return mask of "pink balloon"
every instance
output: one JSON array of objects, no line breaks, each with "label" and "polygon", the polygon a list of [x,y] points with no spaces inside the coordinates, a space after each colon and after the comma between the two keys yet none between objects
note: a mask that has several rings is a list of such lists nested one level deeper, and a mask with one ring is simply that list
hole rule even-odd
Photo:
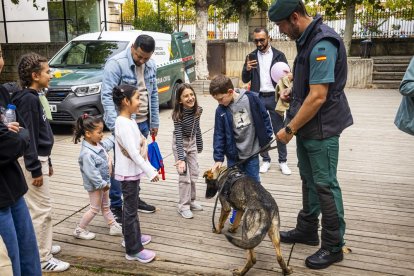
[{"label": "pink balloon", "polygon": [[272,67],[270,72],[272,80],[277,83],[281,78],[287,75],[290,71],[290,67],[286,63],[282,62],[276,62]]}]

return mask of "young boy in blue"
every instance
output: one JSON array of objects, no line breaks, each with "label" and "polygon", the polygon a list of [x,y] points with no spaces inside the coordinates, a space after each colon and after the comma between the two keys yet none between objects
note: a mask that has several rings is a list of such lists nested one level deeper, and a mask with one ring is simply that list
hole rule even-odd
[{"label": "young boy in blue", "polygon": [[[238,161],[246,159],[263,147],[271,141],[273,132],[269,116],[264,106],[256,94],[242,89],[235,89],[230,79],[223,75],[218,75],[211,81],[209,90],[214,99],[218,101],[219,105],[216,110],[213,144],[214,151],[213,156],[215,163],[212,169],[213,171],[221,167],[225,157],[227,158],[227,165],[232,166]],[[258,182],[260,182],[259,171],[259,158],[257,154],[239,166],[240,169]]]}]

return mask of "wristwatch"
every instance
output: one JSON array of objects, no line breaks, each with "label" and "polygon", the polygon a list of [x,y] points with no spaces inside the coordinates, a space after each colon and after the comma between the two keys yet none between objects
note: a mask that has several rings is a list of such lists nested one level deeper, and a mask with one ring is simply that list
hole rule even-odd
[{"label": "wristwatch", "polygon": [[297,133],[293,131],[290,126],[286,126],[285,129],[286,133],[290,135],[294,135]]}]

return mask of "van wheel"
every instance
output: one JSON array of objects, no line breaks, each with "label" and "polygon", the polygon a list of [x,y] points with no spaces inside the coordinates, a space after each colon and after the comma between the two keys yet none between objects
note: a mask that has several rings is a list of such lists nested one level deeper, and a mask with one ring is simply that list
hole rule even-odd
[{"label": "van wheel", "polygon": [[180,83],[175,83],[171,94],[171,99],[167,103],[168,108],[173,108],[175,104],[175,102],[176,92]]}]

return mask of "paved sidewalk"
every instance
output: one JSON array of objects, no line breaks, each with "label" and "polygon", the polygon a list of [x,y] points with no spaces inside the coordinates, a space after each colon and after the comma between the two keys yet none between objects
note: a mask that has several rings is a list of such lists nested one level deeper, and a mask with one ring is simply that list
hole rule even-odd
[{"label": "paved sidewalk", "polygon": [[[324,270],[314,271],[307,269],[304,264],[304,259],[318,248],[296,244],[290,263],[296,275],[414,275],[414,171],[414,138],[398,130],[392,123],[401,98],[397,90],[362,90],[348,89],[347,94],[356,124],[346,130],[341,137],[338,174],[343,193],[347,226],[345,239],[352,252],[346,255],[344,261]],[[170,109],[160,109],[161,122],[158,141],[166,166],[167,180],[156,183],[142,182],[142,198],[149,203],[156,205],[158,209],[155,214],[139,214],[143,232],[152,235],[153,240],[147,247],[157,252],[157,260],[146,265],[125,260],[124,251],[120,244],[122,238],[109,236],[109,231],[101,216],[97,216],[89,228],[98,235],[93,241],[77,240],[70,235],[88,205],[88,194],[83,188],[77,161],[80,147],[71,142],[70,131],[60,128],[56,129],[56,141],[52,156],[55,172],[52,182],[54,205],[55,243],[62,245],[62,251],[57,257],[79,267],[59,275],[166,275],[231,275],[231,270],[244,265],[246,252],[229,244],[224,236],[211,233],[211,217],[215,200],[205,200],[205,185],[200,175],[197,185],[197,197],[204,207],[204,211],[195,213],[195,219],[185,220],[176,212],[176,203],[178,198],[177,175],[175,171],[171,145],[173,127]],[[263,184],[272,194],[279,205],[282,231],[295,226],[297,212],[301,206],[301,185],[296,164],[295,141],[288,145],[288,163],[293,172],[291,176],[283,176],[278,169],[276,151],[271,152],[272,166],[268,173],[261,175]],[[199,156],[200,174],[212,165],[212,140],[215,108],[217,104],[210,96],[197,94],[200,104],[204,109],[201,125],[204,142],[204,151]],[[257,263],[248,275],[281,275],[271,243],[267,237],[257,248]],[[290,246],[282,245],[283,257],[288,258]],[[90,268],[89,274],[83,272],[85,267]]]}]

